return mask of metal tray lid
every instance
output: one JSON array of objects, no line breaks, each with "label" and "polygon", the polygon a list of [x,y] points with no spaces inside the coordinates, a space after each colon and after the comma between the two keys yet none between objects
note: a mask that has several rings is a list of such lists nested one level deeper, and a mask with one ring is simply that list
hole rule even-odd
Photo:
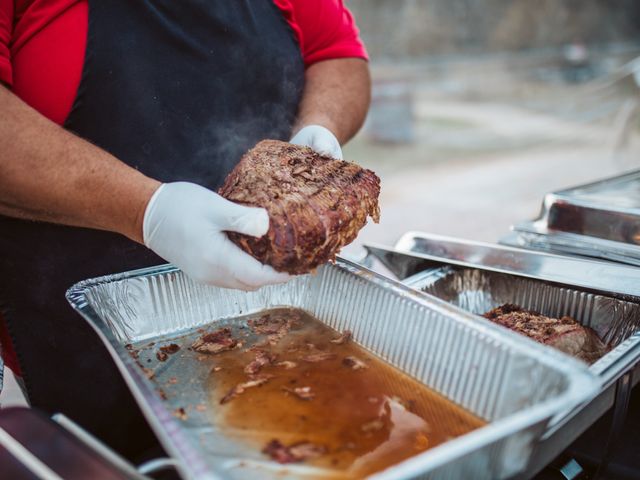
[{"label": "metal tray lid", "polygon": [[540,215],[536,220],[521,222],[511,228],[517,235],[505,238],[504,243],[532,248],[607,259],[608,260],[640,265],[640,171],[634,171],[626,174],[547,194],[544,199]]},{"label": "metal tray lid", "polygon": [[440,266],[444,263],[505,273],[588,289],[616,295],[640,297],[640,270],[625,265],[536,251],[419,232],[406,232],[393,248],[372,244],[364,245],[370,254],[379,260],[401,280],[426,269]]}]

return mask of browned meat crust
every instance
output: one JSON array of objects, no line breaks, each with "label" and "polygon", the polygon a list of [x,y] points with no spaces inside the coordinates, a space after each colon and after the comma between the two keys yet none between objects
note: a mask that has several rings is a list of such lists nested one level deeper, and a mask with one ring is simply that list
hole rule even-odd
[{"label": "browned meat crust", "polygon": [[370,215],[376,223],[379,219],[378,199],[380,188],[380,180],[374,173],[355,164],[320,155],[308,147],[302,147],[274,140],[263,140],[247,153],[226,179],[219,192],[225,198],[242,204],[267,208],[270,219],[270,226],[267,234],[260,239],[230,232],[228,238],[263,263],[269,264],[277,270],[297,274],[306,273],[329,261],[333,261],[339,249],[353,241]]},{"label": "browned meat crust", "polygon": [[570,355],[590,363],[595,361],[606,353],[607,348],[594,331],[588,327],[583,326],[571,317],[565,316],[559,319],[545,316],[539,313],[526,310],[516,305],[506,304],[485,313],[483,317],[544,344],[549,345]]},{"label": "browned meat crust", "polygon": [[196,352],[208,354],[215,354],[233,349],[238,345],[238,341],[231,336],[231,330],[228,328],[222,328],[214,332],[204,334],[193,343],[191,347]]},{"label": "browned meat crust", "polygon": [[257,319],[249,319],[248,324],[255,333],[261,335],[267,335],[276,334],[286,327],[287,322],[284,318],[271,316],[270,314],[266,314]]},{"label": "browned meat crust", "polygon": [[167,345],[159,347],[159,350],[167,354],[173,354],[180,350],[180,346],[174,343],[172,343]]},{"label": "browned meat crust", "polygon": [[348,356],[343,359],[342,364],[345,366],[350,368],[354,370],[359,370],[368,368],[368,366],[361,360],[354,356]]},{"label": "browned meat crust", "polygon": [[173,354],[180,350],[180,348],[177,344],[173,343],[165,346],[160,347],[156,354],[156,358],[160,361],[166,361],[169,355]]}]

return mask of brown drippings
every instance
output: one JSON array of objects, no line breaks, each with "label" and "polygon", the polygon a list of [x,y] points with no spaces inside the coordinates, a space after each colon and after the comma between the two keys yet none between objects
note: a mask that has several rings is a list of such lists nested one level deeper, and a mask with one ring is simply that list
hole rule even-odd
[{"label": "brown drippings", "polygon": [[[255,388],[243,388],[243,394],[235,395],[234,389],[253,380],[244,370],[256,357],[256,351],[234,349],[216,355],[216,363],[225,367],[209,376],[210,400],[217,408],[211,409],[214,423],[227,430],[229,435],[248,440],[259,452],[273,441],[290,449],[292,445],[312,444],[322,450],[322,454],[304,459],[307,464],[343,472],[346,477],[361,477],[381,470],[451,439],[483,426],[484,422],[396,369],[381,361],[353,342],[335,343],[338,333],[312,317],[295,310],[280,309],[269,312],[271,321],[279,316],[286,325],[288,316],[294,316],[297,324],[274,345],[260,347],[278,360],[261,366],[260,375],[273,375]],[[270,334],[265,332],[247,345],[260,342]],[[352,359],[358,359],[359,369],[354,369]],[[220,406],[220,399],[225,398],[226,402]]]}]

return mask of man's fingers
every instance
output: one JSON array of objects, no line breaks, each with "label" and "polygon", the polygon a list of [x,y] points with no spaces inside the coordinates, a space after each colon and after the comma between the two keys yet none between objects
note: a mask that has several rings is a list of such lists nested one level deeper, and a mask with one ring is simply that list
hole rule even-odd
[{"label": "man's fingers", "polygon": [[283,272],[277,272],[270,266],[259,264],[261,263],[251,257],[252,265],[236,273],[236,278],[241,282],[247,285],[258,287],[264,285],[271,285],[284,283],[292,279],[292,276]]},{"label": "man's fingers", "polygon": [[333,133],[325,127],[318,125],[310,125],[301,129],[289,142],[293,144],[307,146],[311,148],[322,155],[329,156],[341,160],[343,159],[342,151],[339,142]]},{"label": "man's fingers", "polygon": [[249,207],[232,202],[220,197],[220,200],[225,202],[223,209],[217,210],[224,214],[216,220],[222,230],[235,232],[256,237],[260,237],[266,234],[269,228],[269,217],[267,211],[263,208]]},{"label": "man's fingers", "polygon": [[327,139],[318,139],[313,143],[312,148],[322,155],[326,155],[339,160],[343,159],[342,151],[338,143]]},{"label": "man's fingers", "polygon": [[292,277],[287,273],[275,271],[272,267],[262,264],[257,260],[242,250],[233,243],[230,247],[229,255],[234,269],[234,275],[237,280],[245,285],[257,287],[264,285],[283,283],[289,281]]}]

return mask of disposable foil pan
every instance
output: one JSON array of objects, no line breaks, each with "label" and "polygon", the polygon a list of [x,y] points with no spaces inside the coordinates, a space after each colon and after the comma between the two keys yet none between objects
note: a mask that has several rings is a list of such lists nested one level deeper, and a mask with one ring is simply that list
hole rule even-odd
[{"label": "disposable foil pan", "polygon": [[[187,402],[196,405],[205,399],[201,368],[196,363],[184,365],[178,353],[162,364],[147,364],[156,374],[150,379],[127,352],[126,343],[164,341],[195,332],[198,328],[250,313],[281,306],[301,308],[336,330],[350,329],[357,343],[474,414],[488,421],[487,425],[416,456],[373,476],[380,479],[395,478],[493,479],[509,477],[525,469],[535,444],[551,417],[593,396],[599,383],[583,364],[515,336],[505,336],[500,327],[476,321],[475,317],[461,309],[387,279],[341,259],[334,265],[323,266],[316,274],[296,277],[287,284],[266,287],[251,293],[198,285],[170,265],[82,281],[68,290],[67,297],[73,307],[93,326],[109,351],[162,444],[177,461],[184,479],[234,478],[245,479],[327,477],[328,471],[302,465],[283,467],[266,460],[260,453],[228,438],[224,431],[213,427],[206,415],[191,414],[185,422],[170,413]],[[165,387],[170,376],[191,377],[190,386],[163,400],[156,389]]]},{"label": "disposable foil pan", "polygon": [[[575,288],[534,279],[473,268],[446,266],[420,273],[406,279],[405,284],[446,301],[476,315],[480,315],[498,306],[509,303],[553,317],[570,316],[583,325],[592,328],[611,350],[588,368],[601,379],[602,389],[618,379],[620,373],[627,370],[640,359],[640,298],[624,300]],[[562,423],[565,418],[556,418],[557,423]],[[479,323],[489,321],[478,318]]]},{"label": "disposable foil pan", "polygon": [[524,222],[512,227],[517,236],[504,239],[513,244],[539,249],[594,257],[636,265],[640,265],[640,170],[627,174],[556,192],[547,194],[544,200],[540,216],[537,220]]}]

